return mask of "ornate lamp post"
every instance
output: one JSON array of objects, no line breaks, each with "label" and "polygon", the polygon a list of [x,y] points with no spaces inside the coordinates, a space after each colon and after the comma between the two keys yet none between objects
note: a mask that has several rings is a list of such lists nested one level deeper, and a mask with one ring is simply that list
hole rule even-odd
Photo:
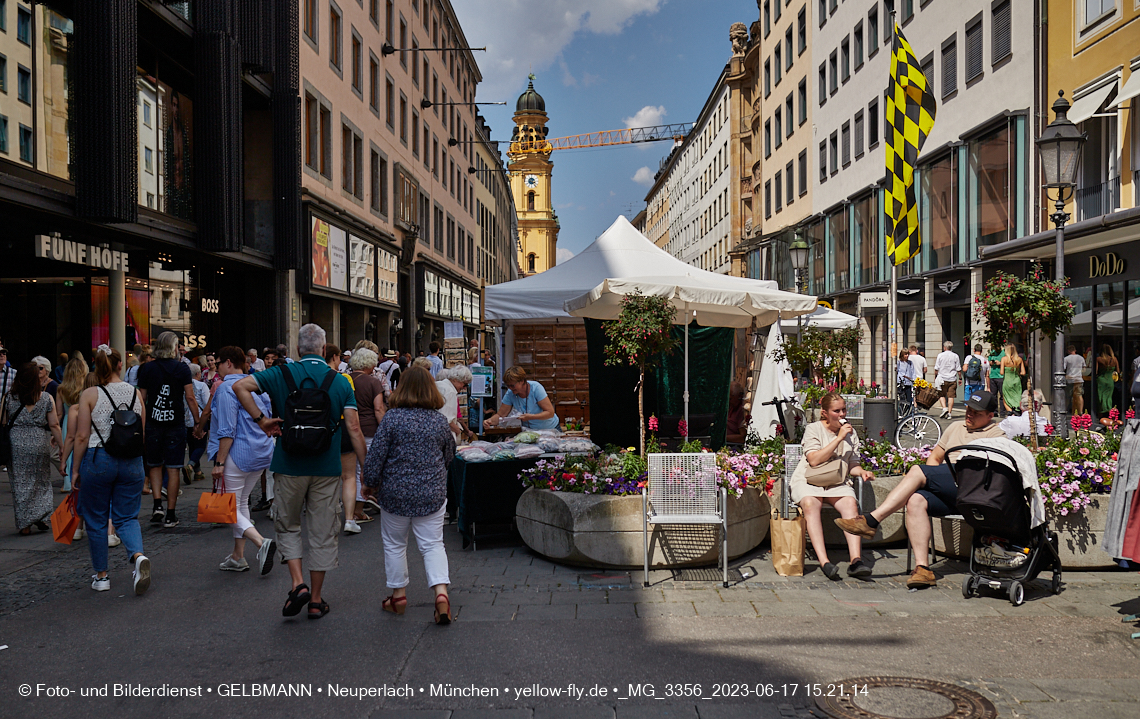
[{"label": "ornate lamp post", "polygon": [[[1066,116],[1070,106],[1060,90],[1059,99],[1052,105],[1056,116],[1036,142],[1045,179],[1046,196],[1055,195],[1055,212],[1049,216],[1056,228],[1055,261],[1055,279],[1059,281],[1065,279],[1064,258],[1064,225],[1072,216],[1064,210],[1066,202],[1073,196],[1081,154],[1086,137]],[[1063,437],[1068,435],[1068,423],[1064,418],[1069,414],[1065,396],[1064,349],[1064,333],[1058,333],[1053,345],[1053,423]]]},{"label": "ornate lamp post", "polygon": [[[795,238],[789,247],[789,257],[795,273],[795,287],[797,293],[806,293],[806,269],[809,261],[810,247],[804,239],[804,229],[798,226],[795,230]],[[798,316],[797,321],[798,330],[802,335],[802,316]]]}]

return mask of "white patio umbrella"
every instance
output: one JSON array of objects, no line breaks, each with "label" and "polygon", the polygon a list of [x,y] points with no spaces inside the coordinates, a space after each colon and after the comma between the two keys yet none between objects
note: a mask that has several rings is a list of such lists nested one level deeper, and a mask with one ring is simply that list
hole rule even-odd
[{"label": "white patio umbrella", "polygon": [[859,318],[846,313],[842,312],[819,305],[815,311],[798,319],[782,319],[781,328],[784,333],[798,333],[801,325],[805,327],[814,327],[826,330],[844,329],[854,327],[858,324]]},{"label": "white patio umbrella", "polygon": [[[1105,312],[1101,312],[1099,316],[1097,325],[1098,329],[1122,329],[1124,323],[1123,310],[1112,310]],[[1128,324],[1130,331],[1130,335],[1132,329],[1140,325],[1140,299],[1134,299],[1128,302]],[[1074,324],[1080,315],[1078,315],[1073,320]]]},{"label": "white patio umbrella", "polygon": [[708,272],[695,269],[683,275],[618,278],[608,278],[588,292],[565,302],[564,309],[573,316],[610,320],[617,319],[621,311],[621,299],[626,295],[636,293],[667,298],[676,309],[675,322],[685,326],[685,352],[684,419],[688,425],[688,325],[695,319],[699,325],[709,327],[750,327],[754,319],[761,326],[773,324],[782,318],[795,317],[811,313],[817,306],[817,297],[770,289],[768,285],[759,281]]}]

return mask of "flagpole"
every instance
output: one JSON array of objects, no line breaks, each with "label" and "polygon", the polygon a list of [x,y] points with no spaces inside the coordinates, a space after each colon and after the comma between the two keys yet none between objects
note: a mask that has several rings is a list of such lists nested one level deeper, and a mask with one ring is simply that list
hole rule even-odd
[{"label": "flagpole", "polygon": [[[888,313],[890,356],[888,366],[889,376],[885,378],[889,393],[889,397],[897,400],[897,364],[899,352],[898,345],[898,289],[897,285],[898,275],[898,267],[893,258],[888,256],[888,260],[891,264],[890,293]],[[893,10],[889,13],[892,41],[892,55],[893,53],[893,41],[895,30],[895,11]],[[893,225],[889,230],[894,235],[894,229]]]}]

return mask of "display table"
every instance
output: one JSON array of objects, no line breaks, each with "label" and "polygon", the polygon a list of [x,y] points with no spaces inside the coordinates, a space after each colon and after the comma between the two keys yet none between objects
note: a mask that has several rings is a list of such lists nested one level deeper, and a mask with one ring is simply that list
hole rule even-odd
[{"label": "display table", "polygon": [[449,468],[447,509],[456,520],[465,548],[476,541],[476,524],[510,524],[514,522],[516,506],[525,489],[519,477],[519,473],[536,465],[540,457],[524,459],[469,463],[456,455]]}]

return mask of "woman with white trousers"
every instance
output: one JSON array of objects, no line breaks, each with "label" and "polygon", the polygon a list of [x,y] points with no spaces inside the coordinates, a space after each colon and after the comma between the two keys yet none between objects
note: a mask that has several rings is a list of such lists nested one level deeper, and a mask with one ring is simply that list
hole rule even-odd
[{"label": "woman with white trousers", "polygon": [[[212,472],[214,484],[223,491],[236,494],[237,522],[233,525],[234,549],[219,565],[221,571],[245,572],[250,568],[244,554],[246,539],[253,541],[258,548],[257,558],[260,575],[266,575],[273,568],[276,540],[263,538],[250,519],[249,498],[254,488],[259,485],[262,472],[270,466],[274,449],[274,442],[243,409],[233,390],[233,385],[245,376],[246,354],[240,347],[226,346],[217,353],[217,370],[222,379],[211,400],[211,427],[207,452],[214,465]],[[254,394],[254,399],[266,417],[272,415],[272,404],[267,394]]]},{"label": "woman with white trousers", "polygon": [[381,530],[384,546],[386,581],[393,593],[383,601],[382,610],[403,615],[407,605],[406,588],[409,582],[407,563],[407,543],[409,531],[415,534],[417,545],[423,557],[428,583],[433,592],[436,624],[449,624],[452,618],[448,592],[449,574],[447,557],[443,542],[443,532],[448,466],[455,454],[455,442],[446,419],[438,412],[443,400],[429,372],[415,366],[403,374],[389,401],[389,409],[379,423],[364,465],[363,478],[366,496],[378,496],[381,512]]}]

